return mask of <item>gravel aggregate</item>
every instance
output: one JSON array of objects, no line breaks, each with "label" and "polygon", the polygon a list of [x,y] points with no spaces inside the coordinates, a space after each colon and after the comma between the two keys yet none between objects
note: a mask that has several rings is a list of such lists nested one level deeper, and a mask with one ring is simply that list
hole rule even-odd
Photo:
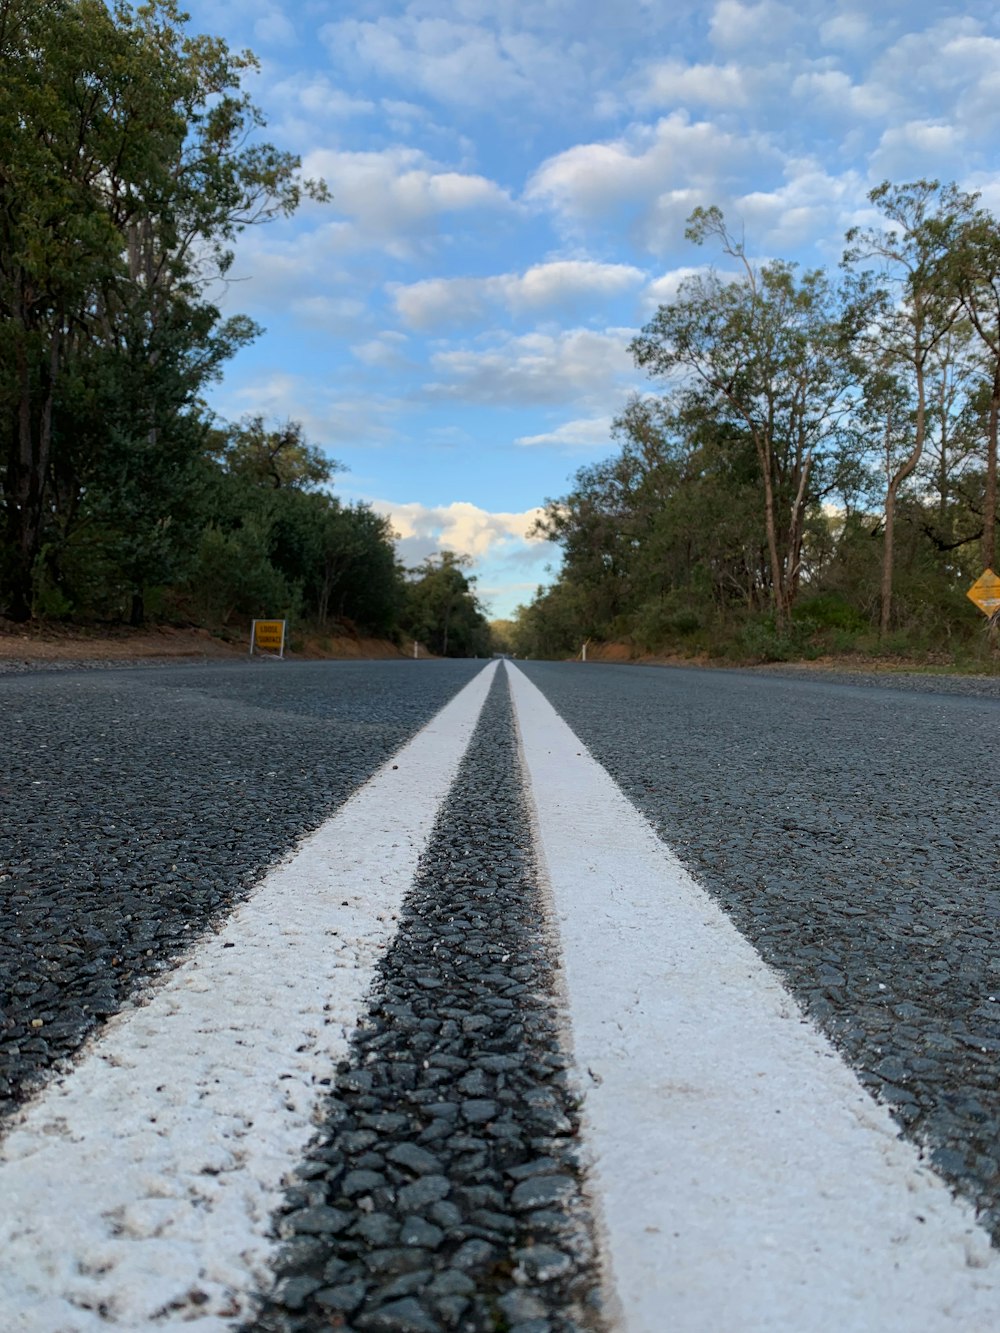
[{"label": "gravel aggregate", "polygon": [[996,1241],[1000,1239],[1000,880],[997,870],[997,832],[1000,813],[1000,704],[995,691],[953,676],[941,688],[892,688],[883,679],[844,682],[769,673],[704,672],[574,664],[519,663],[697,878],[718,900],[856,1068],[863,1083],[891,1108],[902,1130],[928,1149],[936,1169],[979,1208]]},{"label": "gravel aggregate", "polygon": [[602,1328],[594,1247],[577,1148],[578,1108],[560,1038],[554,967],[532,856],[506,680],[498,676],[450,798],[443,808],[400,922],[397,938],[380,967],[368,1013],[363,1017],[348,1059],[337,1068],[324,1125],[277,1218],[279,1280],[252,1327],[254,1333],[313,1333],[320,1329],[437,1333],[453,1329],[476,1333],[574,1333]]},{"label": "gravel aggregate", "polygon": [[220,665],[8,674],[0,685],[0,1115],[25,1098],[55,1062],[73,1053],[94,1026],[120,1009],[155,974],[222,918],[270,866],[335,809],[480,669],[483,662],[389,662]]}]

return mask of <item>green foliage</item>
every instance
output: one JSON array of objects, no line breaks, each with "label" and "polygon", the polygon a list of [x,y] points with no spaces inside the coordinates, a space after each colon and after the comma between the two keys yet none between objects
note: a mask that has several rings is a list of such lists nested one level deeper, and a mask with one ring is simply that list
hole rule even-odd
[{"label": "green foliage", "polygon": [[780,260],[756,266],[717,208],[695,210],[687,233],[697,244],[713,238],[735,263],[736,274],[700,273],[686,280],[630,345],[637,363],[668,382],[663,396],[631,400],[615,426],[617,453],[577,474],[567,495],[546,503],[538,531],[564,548],[557,581],[519,611],[513,640],[534,656],[576,656],[584,639],[624,641],[638,651],[700,653],[754,661],[806,658],[829,652],[914,650],[962,657],[982,653],[983,627],[964,595],[996,542],[996,443],[1000,406],[1000,226],[968,196],[932,181],[878,187],[870,197],[889,225],[848,234],[848,282],[837,292],[821,272],[800,274]]},{"label": "green foliage", "polygon": [[493,651],[489,624],[474,592],[475,578],[462,572],[471,562],[467,557],[445,550],[427,558],[421,566],[410,571],[406,591],[403,624],[408,634],[423,644],[435,655],[457,657],[487,656]]},{"label": "green foliage", "polygon": [[[239,83],[254,57],[230,52],[219,39],[189,34],[174,0],[153,0],[134,7],[125,0],[0,0],[0,412],[0,609],[20,620],[30,615],[32,588],[61,587],[62,571],[91,549],[90,569],[76,571],[81,588],[100,570],[121,588],[103,587],[101,601],[130,600],[132,617],[141,619],[145,587],[179,577],[192,534],[183,521],[190,479],[202,450],[200,390],[256,328],[241,317],[225,320],[207,297],[210,283],[230,266],[232,238],[247,225],[294,210],[303,192],[324,198],[324,184],[299,180],[297,158],[256,140],[261,118]],[[63,589],[61,603],[46,595],[46,606],[78,604],[77,591]],[[43,548],[49,552],[42,574],[34,568]]]}]

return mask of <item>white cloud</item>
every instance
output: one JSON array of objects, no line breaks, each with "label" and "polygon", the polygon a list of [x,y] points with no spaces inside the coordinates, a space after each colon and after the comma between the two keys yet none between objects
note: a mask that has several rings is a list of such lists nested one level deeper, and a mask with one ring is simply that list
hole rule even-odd
[{"label": "white cloud", "polygon": [[483,177],[440,168],[417,149],[396,146],[379,152],[352,152],[327,149],[314,150],[305,158],[304,169],[308,175],[326,175],[335,182],[336,200],[339,210],[357,218],[372,221],[379,210],[391,206],[411,218],[421,218],[444,211],[485,206],[504,206],[510,198],[499,186]]},{"label": "white cloud", "polygon": [[529,31],[523,14],[512,24],[460,21],[434,15],[423,17],[410,13],[399,16],[384,16],[374,21],[345,20],[325,26],[322,35],[335,59],[349,61],[399,85],[411,87],[440,102],[493,109],[497,101],[549,99],[580,83],[579,65],[562,42],[548,43]]},{"label": "white cloud", "polygon": [[763,0],[756,4],[745,4],[737,0],[719,0],[713,11],[709,27],[710,39],[715,46],[727,50],[736,50],[751,47],[755,50],[770,46],[785,47],[790,33],[801,21],[795,10],[772,0]]},{"label": "white cloud", "polygon": [[779,173],[784,160],[763,134],[736,134],[706,121],[692,122],[680,111],[658,121],[654,126],[632,126],[627,135],[612,141],[579,145],[544,161],[528,183],[527,198],[550,207],[569,230],[587,231],[594,223],[609,222],[631,212],[635,241],[654,253],[674,248],[682,239],[685,221],[695,206],[725,201],[726,182],[740,176],[765,177]]},{"label": "white cloud", "polygon": [[388,330],[382,332],[375,338],[352,347],[352,354],[365,365],[384,368],[400,368],[408,364],[405,350],[408,342],[407,336],[397,331]]},{"label": "white cloud", "polygon": [[254,32],[256,40],[265,46],[290,46],[296,44],[298,39],[295,27],[284,10],[276,6],[271,6],[254,22]]},{"label": "white cloud", "polygon": [[695,277],[707,275],[710,270],[709,264],[699,266],[681,266],[673,269],[650,282],[642,293],[642,302],[644,309],[655,310],[660,304],[668,304],[676,299],[681,285],[686,281]]},{"label": "white cloud", "polygon": [[288,308],[306,323],[319,326],[334,334],[353,331],[367,315],[367,307],[363,301],[354,297],[313,295],[296,299],[290,302]]},{"label": "white cloud", "polygon": [[816,69],[797,75],[791,85],[791,95],[807,104],[810,110],[837,115],[848,113],[866,118],[884,118],[898,106],[899,100],[891,89],[879,83],[856,84],[841,70],[822,70]]},{"label": "white cloud", "polygon": [[306,176],[322,176],[331,186],[334,201],[329,207],[350,219],[351,226],[338,238],[344,248],[383,247],[397,257],[410,257],[417,241],[436,225],[442,215],[482,210],[490,213],[511,208],[510,196],[498,184],[482,176],[450,170],[436,163],[420,150],[396,146],[379,152],[352,152],[321,148],[307,154],[302,165]]},{"label": "white cloud", "polygon": [[635,97],[636,103],[641,106],[669,106],[744,107],[748,100],[748,72],[736,65],[686,64],[675,59],[653,65],[645,71],[640,88]]},{"label": "white cloud", "polygon": [[907,33],[877,56],[868,75],[870,83],[892,91],[897,102],[908,110],[910,121],[958,125],[970,139],[994,136],[1000,112],[1000,39],[983,32],[983,25],[971,16],[948,17],[924,29]]},{"label": "white cloud", "polygon": [[549,432],[519,437],[513,442],[519,447],[556,447],[567,451],[590,450],[596,447],[610,448],[613,418],[609,415],[599,417],[578,419],[565,422]]},{"label": "white cloud", "polygon": [[376,111],[376,103],[369,99],[352,96],[334,84],[326,74],[313,74],[306,77],[300,76],[283,80],[273,85],[272,94],[284,103],[292,103],[308,114],[312,122],[318,117],[339,120],[353,117],[370,115]]},{"label": "white cloud", "polygon": [[819,33],[822,42],[829,46],[853,48],[858,47],[870,40],[871,26],[868,16],[857,11],[838,14],[820,24]]},{"label": "white cloud", "polygon": [[576,328],[554,333],[536,332],[502,340],[484,348],[465,348],[436,352],[431,362],[438,381],[426,387],[431,397],[483,404],[516,406],[573,404],[602,407],[610,397],[619,394],[636,377],[626,349],[633,330],[596,331]]},{"label": "white cloud", "polygon": [[400,317],[412,328],[424,330],[473,322],[481,320],[489,304],[501,305],[514,315],[543,312],[567,313],[598,301],[622,295],[643,280],[643,272],[635,266],[578,260],[541,262],[520,273],[511,273],[482,278],[433,278],[391,288]]},{"label": "white cloud", "polygon": [[962,156],[964,132],[955,125],[918,119],[887,129],[882,135],[877,148],[870,158],[870,166],[875,176],[899,179],[914,175],[927,176],[938,174],[948,175],[957,159]]},{"label": "white cloud", "polygon": [[733,203],[733,218],[741,218],[756,248],[764,248],[772,254],[784,257],[821,237],[834,237],[838,248],[856,209],[862,205],[868,186],[857,172],[851,171],[838,176],[831,175],[811,158],[788,162],[785,182],[771,191],[753,191],[738,197]]},{"label": "white cloud", "polygon": [[468,502],[458,501],[436,507],[415,503],[396,503],[377,499],[370,502],[376,511],[388,516],[401,543],[411,543],[403,550],[414,551],[419,543],[423,556],[444,548],[479,560],[495,551],[498,546],[529,544],[535,546],[547,544],[541,538],[528,536],[533,524],[543,511],[537,507],[518,512],[492,512]]},{"label": "white cloud", "polygon": [[488,613],[496,617],[510,616],[518,603],[529,600],[538,584],[548,579],[550,567],[560,561],[560,548],[531,533],[535,521],[543,512],[540,506],[517,512],[493,512],[471,503],[459,501],[440,506],[395,502],[377,499],[370,501],[376,511],[387,516],[398,536],[396,544],[400,559],[408,567],[417,567],[426,557],[446,549],[472,557],[478,595],[486,604]]}]

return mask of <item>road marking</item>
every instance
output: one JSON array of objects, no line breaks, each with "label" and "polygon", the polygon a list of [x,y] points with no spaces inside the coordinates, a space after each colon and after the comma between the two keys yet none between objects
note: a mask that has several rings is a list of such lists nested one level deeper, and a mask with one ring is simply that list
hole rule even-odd
[{"label": "road marking", "polygon": [[897,1128],[708,894],[700,888],[533,684],[508,662],[523,753],[536,815],[536,841],[559,929],[572,1046],[585,1093],[584,1122],[615,1328],[626,1333],[714,1333],[722,1329],[774,1333],[995,1333],[1000,1327],[1000,1260],[967,1204],[955,1200]]},{"label": "road marking", "polygon": [[158,988],[147,1005],[113,1018],[70,1073],[52,1084],[18,1116],[0,1149],[0,1326],[8,1333],[82,1333],[110,1327],[227,1329],[248,1310],[246,1294],[268,1284],[269,1224],[287,1174],[316,1131],[312,1117],[336,1061],[343,1057],[377,965],[395,931],[395,918],[471,737],[495,670],[491,663],[281,865],[272,870],[219,934],[205,943]]}]

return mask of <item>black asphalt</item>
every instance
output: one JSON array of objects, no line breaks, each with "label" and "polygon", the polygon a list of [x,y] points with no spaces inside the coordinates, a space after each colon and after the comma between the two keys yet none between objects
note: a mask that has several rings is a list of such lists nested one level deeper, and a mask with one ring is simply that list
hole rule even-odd
[{"label": "black asphalt", "polygon": [[47,671],[0,675],[0,1113],[16,1104],[58,1058],[74,1051],[88,1032],[237,901],[269,866],[336,808],[485,664],[476,662],[255,663],[109,670]]},{"label": "black asphalt", "polygon": [[827,1031],[875,1095],[888,1104],[907,1133],[930,1149],[936,1168],[979,1207],[996,1240],[1000,1229],[1000,682],[862,680],[584,664],[519,663],[596,757]]}]

